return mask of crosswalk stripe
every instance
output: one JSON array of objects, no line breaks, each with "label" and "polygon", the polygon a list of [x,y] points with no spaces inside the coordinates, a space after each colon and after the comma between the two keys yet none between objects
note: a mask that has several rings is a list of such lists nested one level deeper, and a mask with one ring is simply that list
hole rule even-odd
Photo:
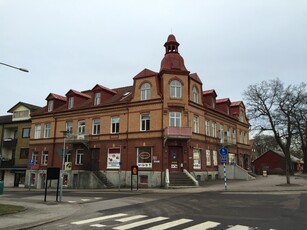
[{"label": "crosswalk stripe", "polygon": [[105,227],[105,225],[99,224],[94,224],[89,226],[93,227]]},{"label": "crosswalk stripe", "polygon": [[129,224],[125,224],[127,225],[119,226],[112,229],[119,230],[124,230],[133,228],[138,227],[143,225],[152,223],[161,221],[166,219],[170,219],[167,217],[155,217],[157,218],[153,218],[141,221],[136,222]]},{"label": "crosswalk stripe", "polygon": [[167,223],[158,225],[147,229],[148,230],[162,230],[170,228],[192,221],[193,220],[187,219],[180,219],[178,220],[172,221]]},{"label": "crosswalk stripe", "polygon": [[250,228],[251,227],[240,225],[236,225],[234,226],[233,226],[229,228],[225,229],[228,230],[249,230]]},{"label": "crosswalk stripe", "polygon": [[115,221],[123,222],[127,222],[133,220],[140,219],[141,218],[148,217],[145,215],[137,215],[133,216],[124,218],[118,219]]},{"label": "crosswalk stripe", "polygon": [[183,229],[186,230],[205,230],[213,228],[219,225],[220,225],[220,223],[211,221],[207,221],[202,223]]},{"label": "crosswalk stripe", "polygon": [[105,220],[107,219],[120,217],[128,215],[126,214],[120,213],[118,214],[103,216],[95,218],[88,219],[74,222],[71,222],[71,224],[74,224],[79,225],[91,223],[97,221]]}]

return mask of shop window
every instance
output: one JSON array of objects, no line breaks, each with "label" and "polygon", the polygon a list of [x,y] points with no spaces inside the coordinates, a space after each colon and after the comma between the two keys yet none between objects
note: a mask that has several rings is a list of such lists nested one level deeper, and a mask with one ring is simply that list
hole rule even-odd
[{"label": "shop window", "polygon": [[141,147],[137,148],[137,163],[138,167],[145,168],[152,168],[152,148],[150,147]]}]

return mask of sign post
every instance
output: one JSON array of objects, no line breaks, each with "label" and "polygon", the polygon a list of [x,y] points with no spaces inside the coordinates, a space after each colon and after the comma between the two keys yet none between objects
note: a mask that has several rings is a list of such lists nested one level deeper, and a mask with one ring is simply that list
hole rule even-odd
[{"label": "sign post", "polygon": [[133,180],[133,175],[136,175],[137,177],[137,191],[138,189],[138,166],[134,166],[136,165],[132,166],[131,167],[131,192],[133,189],[133,185],[132,178]]},{"label": "sign post", "polygon": [[226,168],[227,157],[228,153],[228,149],[226,147],[222,147],[219,151],[221,158],[221,163],[223,163],[224,175],[224,182],[225,190],[227,190],[227,183]]},{"label": "sign post", "polygon": [[30,191],[31,185],[31,180],[32,172],[32,168],[34,165],[34,160],[32,159],[30,160],[29,161],[30,172],[29,175],[29,186],[28,184],[29,188],[29,192]]}]

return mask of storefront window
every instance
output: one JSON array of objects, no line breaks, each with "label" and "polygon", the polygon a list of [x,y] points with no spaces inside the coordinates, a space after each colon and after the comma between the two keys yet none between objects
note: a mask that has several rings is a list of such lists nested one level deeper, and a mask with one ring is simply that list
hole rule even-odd
[{"label": "storefront window", "polygon": [[211,166],[211,157],[210,150],[206,150],[206,164],[207,166]]},{"label": "storefront window", "polygon": [[120,156],[121,158],[120,148],[109,148],[108,151],[107,168],[110,169],[120,169]]},{"label": "storefront window", "polygon": [[200,149],[193,149],[193,169],[201,169],[201,156]]},{"label": "storefront window", "polygon": [[141,147],[137,148],[137,163],[138,167],[145,168],[152,168],[152,148],[150,147]]}]

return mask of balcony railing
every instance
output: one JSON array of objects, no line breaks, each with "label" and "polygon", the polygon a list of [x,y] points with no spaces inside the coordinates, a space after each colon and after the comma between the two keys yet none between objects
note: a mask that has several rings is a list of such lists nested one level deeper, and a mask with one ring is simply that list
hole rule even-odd
[{"label": "balcony railing", "polygon": [[13,159],[5,160],[7,159],[0,159],[1,163],[0,161],[0,168],[13,168],[15,164],[15,160]]},{"label": "balcony railing", "polygon": [[17,139],[9,138],[4,138],[3,141],[3,147],[10,148],[16,147],[17,145]]},{"label": "balcony railing", "polygon": [[65,139],[66,143],[82,143],[86,145],[88,145],[89,139],[89,135],[87,134],[67,134],[66,138]]},{"label": "balcony railing", "polygon": [[166,138],[179,139],[190,139],[192,136],[192,128],[190,127],[169,127],[165,129],[164,137],[165,136]]}]

